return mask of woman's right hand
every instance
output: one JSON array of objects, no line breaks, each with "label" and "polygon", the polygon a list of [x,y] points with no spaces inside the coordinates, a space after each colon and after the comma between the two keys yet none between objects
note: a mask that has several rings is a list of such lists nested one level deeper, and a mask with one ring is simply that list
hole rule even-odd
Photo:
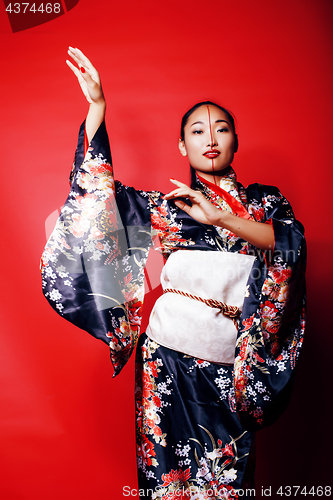
[{"label": "woman's right hand", "polygon": [[69,56],[74,60],[77,65],[76,67],[70,60],[66,60],[66,63],[77,77],[83,93],[90,104],[104,101],[104,97],[98,72],[87,57],[77,48],[69,47],[68,52]]},{"label": "woman's right hand", "polygon": [[86,131],[88,142],[89,144],[104,119],[105,115],[106,105],[99,74],[88,58],[77,48],[69,47],[68,52],[69,55],[77,65],[76,67],[71,61],[67,60],[66,62],[69,67],[77,77],[83,93],[90,105],[86,121]]}]

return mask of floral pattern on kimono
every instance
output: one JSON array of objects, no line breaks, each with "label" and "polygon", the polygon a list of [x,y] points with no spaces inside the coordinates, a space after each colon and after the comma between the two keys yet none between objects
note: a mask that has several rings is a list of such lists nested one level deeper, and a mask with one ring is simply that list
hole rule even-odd
[{"label": "floral pattern on kimono", "polygon": [[[302,344],[305,322],[304,278],[306,250],[302,225],[296,220],[289,204],[276,187],[253,184],[246,189],[238,183],[231,166],[226,171],[220,187],[238,199],[254,220],[273,225],[275,240],[274,253],[263,252],[225,229],[199,223],[182,211],[171,201],[164,201],[161,193],[138,191],[113,181],[111,155],[104,122],[95,135],[85,156],[83,152],[84,124],[80,130],[70,193],[43,254],[42,261],[43,288],[46,298],[59,314],[109,345],[115,375],[119,373],[131,355],[139,337],[144,295],[144,269],[149,249],[152,244],[167,258],[170,253],[183,249],[225,251],[251,254],[256,256],[247,286],[246,294],[239,324],[231,389],[228,394],[230,411],[238,415],[245,429],[256,430],[272,423],[284,409],[289,399],[296,364]],[[197,187],[217,206],[233,211],[219,195],[198,180]]]}]

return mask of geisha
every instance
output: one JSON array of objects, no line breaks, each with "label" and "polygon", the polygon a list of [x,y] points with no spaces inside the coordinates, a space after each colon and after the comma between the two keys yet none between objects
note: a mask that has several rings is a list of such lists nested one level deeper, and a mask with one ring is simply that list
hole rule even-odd
[{"label": "geisha", "polygon": [[[254,432],[274,422],[287,406],[293,382],[294,371],[303,339],[305,320],[304,279],[306,250],[302,226],[295,218],[289,203],[275,187],[253,184],[245,189],[238,181],[231,165],[239,144],[231,112],[208,100],[197,104],[182,117],[179,152],[188,159],[192,174],[191,187],[172,178],[174,188],[168,193],[138,191],[114,181],[109,143],[104,120],[106,106],[98,72],[80,50],[70,47],[68,65],[76,76],[89,103],[87,118],[81,127],[71,179],[71,191],[42,257],[43,290],[52,307],[66,319],[103,341],[109,346],[115,376],[119,373],[136,347],[136,412],[138,480],[142,498],[162,499],[181,498],[237,498],[237,491],[254,488]],[[154,305],[146,333],[140,332],[144,294],[144,269],[150,247],[163,254],[165,261],[161,277],[163,292]]]}]

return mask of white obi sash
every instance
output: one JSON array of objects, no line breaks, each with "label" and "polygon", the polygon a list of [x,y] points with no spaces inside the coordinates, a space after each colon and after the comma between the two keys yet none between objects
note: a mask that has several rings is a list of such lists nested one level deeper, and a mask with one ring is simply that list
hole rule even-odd
[{"label": "white obi sash", "polygon": [[[235,325],[231,319],[225,316],[217,309],[212,308],[203,303],[188,297],[173,293],[164,293],[156,302],[150,316],[149,324],[146,331],[149,338],[166,347],[198,358],[217,363],[228,364],[233,364],[237,332]],[[187,250],[179,250],[170,255],[161,273],[161,282],[163,289],[177,289],[207,299],[214,299],[242,309],[246,287],[255,257],[238,253],[211,251]]]}]

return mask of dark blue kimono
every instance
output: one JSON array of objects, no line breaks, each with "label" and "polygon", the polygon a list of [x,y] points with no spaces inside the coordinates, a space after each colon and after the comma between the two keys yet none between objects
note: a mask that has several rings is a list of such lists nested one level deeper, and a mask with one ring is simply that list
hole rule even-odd
[{"label": "dark blue kimono", "polygon": [[[119,373],[129,358],[139,338],[144,292],[144,270],[149,250],[152,246],[166,258],[173,252],[181,250],[223,251],[254,255],[255,259],[248,283],[242,312],[239,322],[234,365],[222,365],[195,358],[159,345],[142,333],[138,343],[136,370],[137,454],[141,498],[193,498],[194,492],[204,498],[237,498],[235,490],[251,484],[254,474],[248,459],[253,441],[253,432],[274,422],[286,407],[291,393],[294,371],[302,344],[305,324],[305,287],[304,282],[306,250],[302,225],[295,219],[290,205],[276,187],[254,184],[245,189],[237,180],[232,167],[227,168],[221,185],[254,220],[272,225],[275,238],[275,251],[265,253],[225,229],[199,223],[175,206],[174,202],[163,200],[161,193],[138,191],[113,181],[109,143],[104,122],[95,135],[85,156],[83,150],[84,126],[81,127],[72,175],[71,191],[42,256],[43,289],[46,298],[59,314],[109,345],[115,376]],[[198,179],[196,187],[214,204],[220,208],[235,213],[232,203]]]}]

